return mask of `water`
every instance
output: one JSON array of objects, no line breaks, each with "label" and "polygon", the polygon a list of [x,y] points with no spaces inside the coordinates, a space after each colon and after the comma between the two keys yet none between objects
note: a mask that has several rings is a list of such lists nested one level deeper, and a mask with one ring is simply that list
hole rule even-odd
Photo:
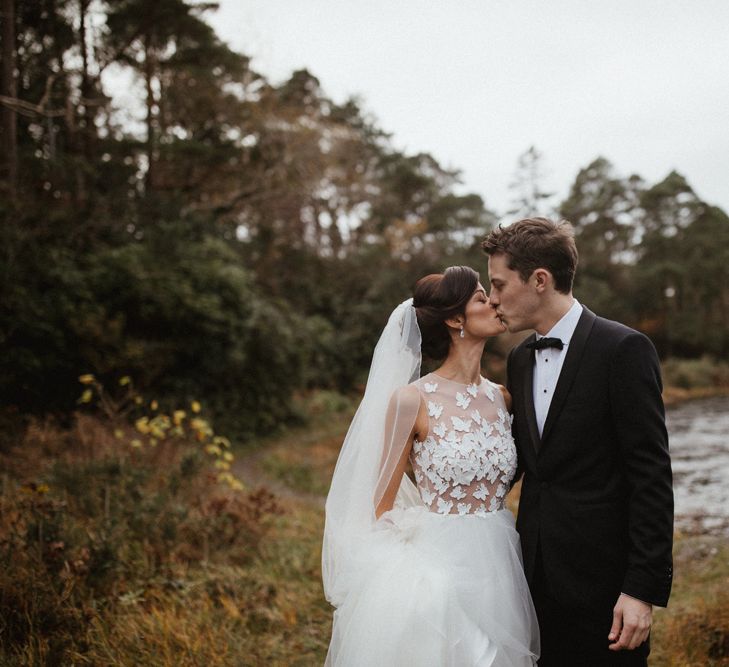
[{"label": "water", "polygon": [[667,410],[667,421],[674,479],[676,527],[686,532],[695,533],[729,534],[729,397],[716,397],[685,402]]}]

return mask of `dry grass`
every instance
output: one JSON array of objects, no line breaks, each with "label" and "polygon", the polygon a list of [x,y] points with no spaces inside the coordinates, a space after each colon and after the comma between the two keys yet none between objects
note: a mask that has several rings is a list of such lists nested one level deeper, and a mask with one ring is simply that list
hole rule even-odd
[{"label": "dry grass", "polygon": [[[275,500],[265,493],[247,501],[259,508],[255,513],[240,508],[228,516],[225,502],[207,486],[205,475],[195,476],[181,486],[182,506],[192,510],[216,504],[217,509],[204,517],[210,539],[213,520],[222,521],[215,530],[223,536],[216,542],[206,542],[189,531],[179,530],[174,541],[162,542],[155,525],[172,506],[163,504],[138,516],[138,525],[121,525],[118,543],[113,541],[110,528],[105,545],[115,547],[100,561],[98,544],[88,540],[90,532],[98,538],[103,532],[105,511],[111,520],[117,511],[142,502],[135,496],[105,509],[98,459],[108,459],[119,445],[102,422],[80,421],[66,431],[49,424],[35,424],[28,432],[22,453],[17,451],[3,487],[0,542],[6,545],[12,522],[25,517],[24,540],[29,541],[33,531],[27,516],[57,507],[66,541],[62,550],[25,544],[24,552],[0,548],[0,665],[43,665],[258,666],[310,666],[323,664],[330,632],[332,610],[324,599],[319,576],[324,497],[353,406],[342,404],[334,414],[323,412],[309,426],[260,443],[242,452],[233,470],[243,478],[275,490]],[[651,665],[658,667],[729,666],[729,547],[717,538],[678,535],[676,543],[676,580],[670,608],[656,611]],[[93,502],[53,487],[45,494],[19,484],[26,480],[51,481],[59,461],[83,481]],[[6,612],[24,599],[30,625],[14,630],[13,643],[8,642],[13,616]],[[247,522],[253,526],[240,542],[230,529]],[[512,512],[518,508],[517,488],[507,499]],[[94,558],[84,556],[83,547],[95,546]],[[165,472],[173,471],[173,456],[164,463]],[[160,488],[153,479],[147,490]],[[93,580],[88,574],[101,567]]]},{"label": "dry grass", "polygon": [[729,546],[725,537],[695,536],[683,537],[678,534],[674,550],[675,576],[673,591],[669,608],[656,610],[652,644],[651,664],[657,667],[729,667]]},{"label": "dry grass", "polygon": [[206,452],[207,440],[194,433],[155,443],[155,447],[131,447],[118,423],[110,424],[108,419],[79,415],[70,428],[48,423],[31,423],[18,443],[2,452],[3,480],[0,498],[0,665],[247,665],[267,619],[275,619],[275,581],[259,572],[263,539],[286,510],[265,489],[237,491],[228,484],[219,482],[218,456]]}]

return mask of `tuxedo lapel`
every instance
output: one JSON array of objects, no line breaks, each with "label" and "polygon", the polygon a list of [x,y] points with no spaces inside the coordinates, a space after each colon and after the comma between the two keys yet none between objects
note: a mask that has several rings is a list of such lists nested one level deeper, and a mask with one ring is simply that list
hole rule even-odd
[{"label": "tuxedo lapel", "polygon": [[[535,452],[539,451],[540,441],[533,396],[533,380],[535,356],[535,351],[525,348],[525,361],[523,371],[523,387],[524,393],[523,397],[525,409],[525,414],[533,447]],[[526,342],[531,342],[537,338],[533,334]]]},{"label": "tuxedo lapel", "polygon": [[576,376],[585,347],[588,338],[596,317],[593,313],[583,306],[583,310],[569,343],[564,361],[550,405],[542,433],[541,442],[546,440],[555,422],[563,407],[566,398]]}]

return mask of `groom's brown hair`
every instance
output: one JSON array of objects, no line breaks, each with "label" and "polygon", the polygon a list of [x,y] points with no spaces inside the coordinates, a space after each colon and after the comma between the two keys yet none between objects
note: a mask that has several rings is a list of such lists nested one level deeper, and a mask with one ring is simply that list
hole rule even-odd
[{"label": "groom's brown hair", "polygon": [[508,268],[517,272],[525,283],[536,269],[545,268],[553,275],[556,291],[567,293],[571,291],[578,260],[578,255],[574,239],[573,226],[566,220],[555,222],[545,217],[534,217],[519,220],[505,227],[501,225],[492,230],[482,243],[482,248],[487,255],[505,255]]}]

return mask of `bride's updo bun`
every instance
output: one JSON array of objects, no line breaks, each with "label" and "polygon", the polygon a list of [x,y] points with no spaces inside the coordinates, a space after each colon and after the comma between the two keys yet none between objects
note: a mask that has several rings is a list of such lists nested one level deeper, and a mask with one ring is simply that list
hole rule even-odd
[{"label": "bride's updo bun", "polygon": [[422,338],[422,353],[433,360],[441,360],[447,356],[451,342],[451,338],[446,320],[465,313],[466,305],[478,286],[480,278],[477,272],[466,266],[453,266],[448,268],[441,274],[431,274],[423,277],[414,286],[413,301]]}]

